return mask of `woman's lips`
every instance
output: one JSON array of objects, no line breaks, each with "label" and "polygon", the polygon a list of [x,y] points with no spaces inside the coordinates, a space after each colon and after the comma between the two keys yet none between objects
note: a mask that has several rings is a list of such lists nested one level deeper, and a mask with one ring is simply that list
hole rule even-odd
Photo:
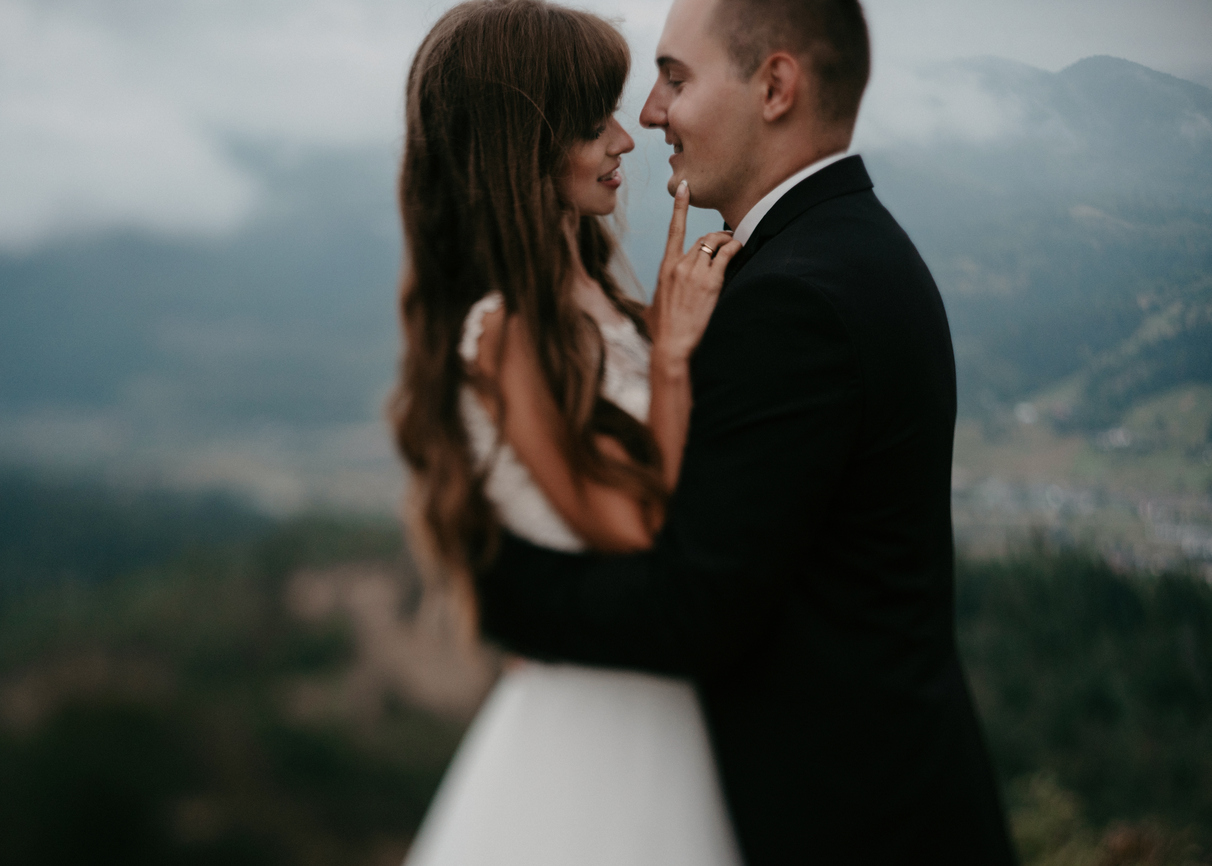
[{"label": "woman's lips", "polygon": [[601,183],[611,189],[615,189],[619,187],[621,183],[621,176],[618,167],[611,172],[603,176],[598,178],[598,182]]}]

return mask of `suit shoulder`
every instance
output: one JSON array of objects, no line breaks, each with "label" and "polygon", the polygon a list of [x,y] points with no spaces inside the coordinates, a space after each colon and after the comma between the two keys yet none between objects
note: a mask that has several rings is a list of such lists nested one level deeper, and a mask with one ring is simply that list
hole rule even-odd
[{"label": "suit shoulder", "polygon": [[934,294],[937,290],[927,266],[907,234],[872,192],[868,190],[832,199],[801,214],[760,248],[736,278],[762,279],[771,272],[798,277],[839,301],[851,302],[871,291],[881,293],[902,287],[913,286],[912,294]]},{"label": "suit shoulder", "polygon": [[902,227],[870,189],[833,199],[803,213],[769,243],[775,248],[800,247],[825,260],[849,257],[861,251],[865,260],[889,256],[919,258],[916,248]]}]

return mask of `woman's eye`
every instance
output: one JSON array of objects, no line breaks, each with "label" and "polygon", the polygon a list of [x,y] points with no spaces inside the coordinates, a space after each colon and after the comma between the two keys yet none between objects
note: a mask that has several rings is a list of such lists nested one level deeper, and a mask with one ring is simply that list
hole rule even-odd
[{"label": "woman's eye", "polygon": [[599,138],[603,135],[606,130],[606,125],[602,124],[594,128],[591,132],[591,139],[595,140]]}]

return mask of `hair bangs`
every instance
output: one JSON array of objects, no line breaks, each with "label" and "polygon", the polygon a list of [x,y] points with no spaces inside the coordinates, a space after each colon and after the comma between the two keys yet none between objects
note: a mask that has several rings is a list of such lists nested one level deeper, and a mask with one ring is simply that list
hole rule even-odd
[{"label": "hair bangs", "polygon": [[551,115],[563,115],[562,132],[573,139],[593,138],[595,129],[616,110],[630,70],[630,51],[622,35],[604,20],[587,17],[560,17],[562,50],[553,51],[549,56],[554,67],[551,71],[553,82],[562,82],[551,90],[549,104]]}]

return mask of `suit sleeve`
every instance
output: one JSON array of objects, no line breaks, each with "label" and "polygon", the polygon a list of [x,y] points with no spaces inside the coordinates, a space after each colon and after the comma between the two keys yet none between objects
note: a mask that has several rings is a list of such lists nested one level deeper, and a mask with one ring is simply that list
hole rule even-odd
[{"label": "suit sleeve", "polygon": [[787,276],[737,284],[723,295],[692,364],[695,401],[682,471],[664,528],[651,551],[632,555],[575,555],[548,550],[507,535],[493,568],[477,577],[481,627],[486,636],[523,655],[599,665],[629,667],[676,675],[705,676],[735,663],[762,633],[779,606],[780,586],[820,525],[854,447],[860,418],[860,377],[855,349],[839,316],[825,297],[808,283]]}]

